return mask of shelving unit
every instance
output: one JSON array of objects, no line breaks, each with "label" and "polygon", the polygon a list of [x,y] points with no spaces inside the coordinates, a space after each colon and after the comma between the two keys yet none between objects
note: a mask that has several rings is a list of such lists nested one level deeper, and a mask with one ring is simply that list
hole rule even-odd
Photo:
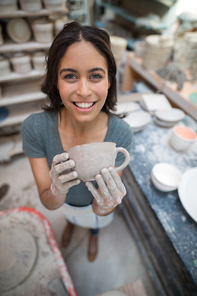
[{"label": "shelving unit", "polygon": [[[96,0],[96,4],[99,6],[112,10],[113,12],[121,17],[126,20],[134,24],[135,24],[138,17],[137,16],[132,14],[128,11],[126,9],[122,8],[119,6],[112,5],[108,3],[101,0]],[[158,30],[162,30],[166,29],[166,25],[162,23],[161,24],[157,24],[159,25],[154,27],[152,26],[145,26],[145,28],[149,30],[150,29],[157,31]],[[159,0],[158,1],[159,2],[163,2]],[[158,0],[154,0],[155,1],[157,1]]]},{"label": "shelving unit", "polygon": [[[40,91],[40,84],[45,75],[44,71],[39,71],[32,68],[30,72],[22,74],[17,73],[13,71],[8,76],[0,76],[0,88],[2,92],[0,99],[0,108],[4,107],[9,111],[8,116],[4,120],[0,121],[0,135],[6,135],[7,131],[9,136],[11,130],[15,131],[17,126],[20,131],[20,126],[26,117],[33,113],[40,112],[42,111],[41,106],[46,100],[46,95]],[[0,47],[0,55],[7,56],[17,52],[22,52],[31,53],[35,51],[46,50],[50,47],[51,43],[45,42],[41,43],[37,42],[32,38],[30,41],[23,43],[15,43],[4,34],[4,43]],[[68,14],[69,10],[66,8],[61,10],[53,10],[43,9],[36,11],[25,11],[19,9],[13,12],[5,13],[0,12],[0,20],[4,29],[6,20],[14,18],[23,18],[46,17],[52,19],[61,18]]]},{"label": "shelving unit", "polygon": [[88,0],[67,0],[67,6],[69,10],[69,15],[70,19],[71,19],[75,20],[84,25],[90,25],[90,19],[88,5]]}]

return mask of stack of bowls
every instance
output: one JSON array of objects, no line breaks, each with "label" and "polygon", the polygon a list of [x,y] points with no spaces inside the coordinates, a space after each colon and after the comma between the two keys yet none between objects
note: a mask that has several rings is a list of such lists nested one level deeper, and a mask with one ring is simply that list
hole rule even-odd
[{"label": "stack of bowls", "polygon": [[176,108],[170,108],[172,109],[160,110],[156,111],[154,115],[155,115],[154,120],[155,123],[160,126],[165,127],[171,127],[175,125],[185,117],[185,113],[181,110]]},{"label": "stack of bowls", "polygon": [[123,56],[125,51],[127,47],[127,40],[121,37],[115,36],[110,36],[111,47],[112,53],[113,51],[114,59],[115,57],[117,67],[120,67],[121,65]]},{"label": "stack of bowls", "polygon": [[169,192],[177,189],[181,180],[181,172],[174,166],[170,164],[166,163],[158,163],[152,168],[151,175],[151,179],[154,186],[159,190],[165,192]]},{"label": "stack of bowls", "polygon": [[170,143],[172,147],[173,148],[177,151],[185,151],[189,149],[196,140],[197,136],[196,132],[192,129],[188,127],[184,126],[178,126],[178,125],[173,128],[170,139]]},{"label": "stack of bowls", "polygon": [[124,119],[130,126],[133,132],[136,133],[143,130],[151,120],[151,116],[148,112],[142,111],[131,112],[128,116],[127,115]]}]

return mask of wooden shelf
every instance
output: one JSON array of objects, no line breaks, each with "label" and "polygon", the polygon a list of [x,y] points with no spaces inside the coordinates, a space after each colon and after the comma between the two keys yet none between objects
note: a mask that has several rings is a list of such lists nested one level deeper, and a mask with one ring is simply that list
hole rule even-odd
[{"label": "wooden shelf", "polygon": [[23,74],[20,74],[15,72],[11,72],[11,74],[9,75],[0,77],[0,83],[4,82],[15,81],[22,80],[30,78],[37,78],[41,76],[44,76],[45,74],[45,73],[40,71],[34,70],[31,71],[31,72]]},{"label": "wooden shelf", "polygon": [[33,11],[15,10],[17,11],[9,12],[10,13],[6,12],[4,13],[0,12],[0,18],[8,18],[25,17],[43,16],[57,13],[60,14],[67,14],[69,12],[67,8],[65,8],[61,10],[51,11],[53,10],[44,9]]},{"label": "wooden shelf", "polygon": [[38,101],[42,100],[46,98],[46,95],[42,92],[34,92],[32,93],[28,93],[15,96],[9,97],[5,97],[0,99],[0,106],[7,106],[19,104],[27,102]]},{"label": "wooden shelf", "polygon": [[169,81],[164,81],[154,70],[145,68],[142,65],[142,59],[135,56],[135,52],[130,52],[127,56],[127,63],[126,61],[124,76],[121,89],[123,92],[131,89],[134,81],[135,73],[139,75],[149,83],[155,88],[167,96],[170,101],[176,105],[192,117],[197,121],[197,104],[194,104],[189,98],[189,94],[197,92],[197,82],[192,84],[191,82],[187,81],[184,82],[182,90],[178,91],[177,88],[177,84]]},{"label": "wooden shelf", "polygon": [[31,41],[24,43],[15,43],[11,41],[6,41],[5,43],[0,46],[0,53],[7,53],[11,52],[26,51],[35,50],[48,49],[50,47],[51,43],[40,43],[35,41]]}]

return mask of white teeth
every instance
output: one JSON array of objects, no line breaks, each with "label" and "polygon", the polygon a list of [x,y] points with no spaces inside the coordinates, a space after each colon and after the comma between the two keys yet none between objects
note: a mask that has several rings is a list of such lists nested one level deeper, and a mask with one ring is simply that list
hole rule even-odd
[{"label": "white teeth", "polygon": [[89,103],[85,102],[87,103],[81,102],[83,103],[75,103],[76,106],[80,108],[86,109],[92,107],[94,103]]}]

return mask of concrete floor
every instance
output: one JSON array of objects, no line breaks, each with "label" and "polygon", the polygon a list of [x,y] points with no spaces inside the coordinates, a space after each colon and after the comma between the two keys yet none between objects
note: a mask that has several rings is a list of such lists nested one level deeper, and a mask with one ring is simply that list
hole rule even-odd
[{"label": "concrete floor", "polygon": [[61,248],[61,236],[66,224],[66,221],[62,214],[60,209],[54,211],[50,211],[44,208],[40,202],[34,180],[28,160],[24,155],[20,155],[13,158],[10,162],[6,163],[0,164],[0,186],[4,183],[8,183],[10,186],[8,193],[0,200],[0,210],[21,206],[32,207],[44,214],[51,224],[57,242],[60,247],[63,256],[77,292],[78,296],[93,296],[106,291],[134,282],[138,279],[142,280],[147,296],[157,296],[153,285],[142,260],[141,256],[124,220],[118,207],[115,212],[115,217],[112,223],[108,226],[100,231],[99,238],[99,252],[95,261],[91,263],[87,260],[87,248],[89,231],[84,228],[76,227],[70,245],[66,248]]}]

